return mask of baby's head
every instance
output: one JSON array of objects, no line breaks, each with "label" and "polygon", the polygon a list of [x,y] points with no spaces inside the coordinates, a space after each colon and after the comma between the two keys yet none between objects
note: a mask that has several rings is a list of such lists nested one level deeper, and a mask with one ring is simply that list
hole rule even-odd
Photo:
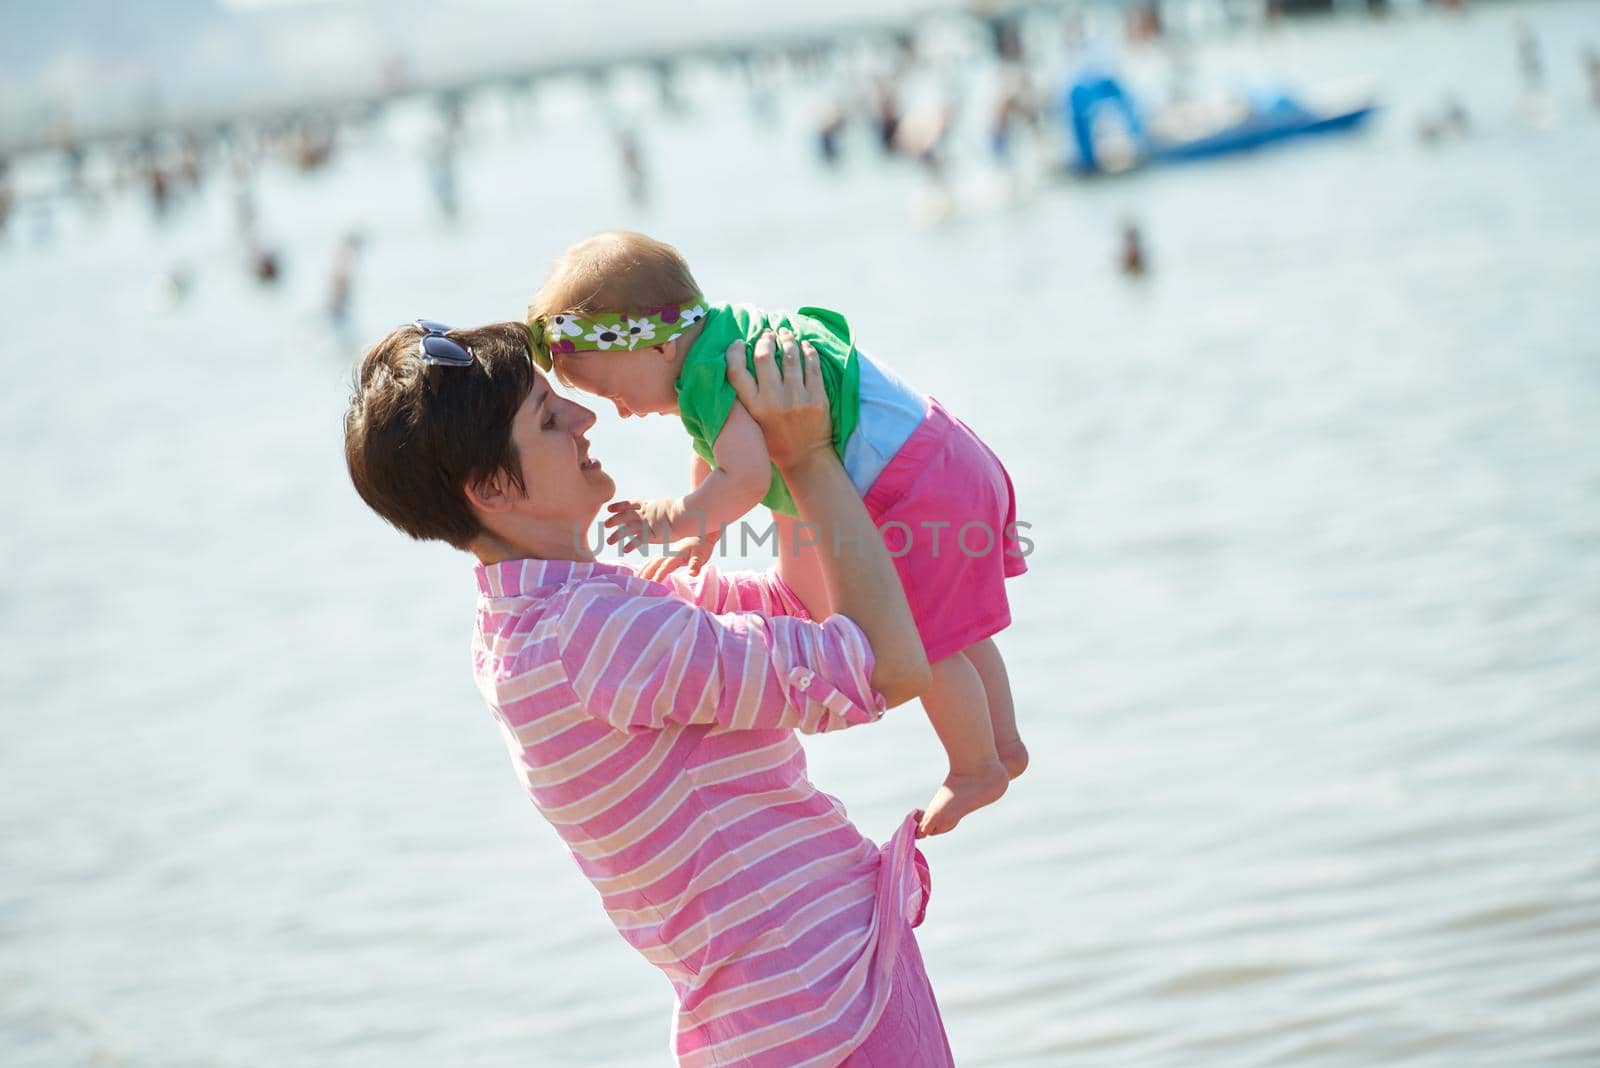
[{"label": "baby's head", "polygon": [[534,359],[561,381],[583,391],[612,400],[621,416],[654,413],[677,413],[676,381],[684,355],[699,331],[704,312],[702,295],[685,261],[675,248],[633,231],[609,231],[586,238],[560,255],[528,307],[526,319],[534,340]]}]

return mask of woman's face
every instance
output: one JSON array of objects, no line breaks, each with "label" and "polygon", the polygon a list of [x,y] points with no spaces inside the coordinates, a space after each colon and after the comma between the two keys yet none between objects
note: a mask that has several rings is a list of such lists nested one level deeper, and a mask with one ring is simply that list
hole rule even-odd
[{"label": "woman's face", "polygon": [[615,492],[615,483],[597,459],[590,458],[586,432],[595,424],[594,412],[557,394],[542,373],[534,371],[534,384],[514,418],[510,434],[519,454],[526,494],[516,507],[532,518],[572,522],[586,527]]}]

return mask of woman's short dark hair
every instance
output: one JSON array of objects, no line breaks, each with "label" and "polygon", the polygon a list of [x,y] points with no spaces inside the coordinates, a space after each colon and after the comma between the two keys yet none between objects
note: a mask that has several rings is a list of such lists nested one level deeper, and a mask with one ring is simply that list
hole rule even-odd
[{"label": "woman's short dark hair", "polygon": [[359,495],[376,513],[398,529],[418,540],[441,540],[463,550],[484,530],[466,498],[464,488],[502,473],[525,494],[520,461],[511,438],[512,422],[535,381],[524,324],[509,322],[450,332],[447,336],[472,350],[475,360],[470,366],[424,365],[419,344],[424,331],[412,324],[397,328],[365,353],[358,367],[354,390],[345,418],[345,451],[348,470]]}]

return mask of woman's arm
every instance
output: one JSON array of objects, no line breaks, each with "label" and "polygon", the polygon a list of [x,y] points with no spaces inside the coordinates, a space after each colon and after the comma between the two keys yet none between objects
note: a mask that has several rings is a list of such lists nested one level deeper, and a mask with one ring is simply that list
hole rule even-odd
[{"label": "woman's arm", "polygon": [[[847,617],[835,616],[820,624],[797,616],[770,616],[757,612],[716,613],[668,595],[642,595],[604,579],[573,586],[547,625],[512,660],[501,678],[538,677],[539,681],[510,689],[547,691],[563,678],[583,712],[617,730],[629,732],[660,730],[673,725],[705,725],[727,730],[796,729],[806,733],[834,730],[877,720],[889,705],[873,683],[873,653],[865,633]],[[559,664],[555,677],[549,674],[552,651]]]},{"label": "woman's arm", "polygon": [[897,574],[878,532],[833,449],[827,399],[817,354],[808,343],[801,347],[787,330],[775,338],[769,331],[755,343],[753,375],[746,369],[744,343],[736,342],[727,350],[728,376],[746,410],[763,431],[769,456],[784,478],[804,520],[821,526],[819,559],[834,611],[849,618],[865,633],[875,658],[870,682],[891,707],[921,694],[932,675]]}]

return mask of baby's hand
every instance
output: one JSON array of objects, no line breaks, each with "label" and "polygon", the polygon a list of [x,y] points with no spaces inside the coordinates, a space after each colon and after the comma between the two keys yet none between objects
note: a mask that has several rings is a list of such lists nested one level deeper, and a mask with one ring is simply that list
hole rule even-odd
[{"label": "baby's hand", "polygon": [[605,544],[611,545],[623,540],[623,552],[630,552],[648,543],[664,544],[689,532],[699,533],[694,524],[687,522],[681,498],[660,498],[649,500],[624,500],[612,502],[606,507],[611,514],[603,521],[603,526],[612,531]]},{"label": "baby's hand", "polygon": [[664,581],[666,576],[688,563],[690,577],[697,577],[706,562],[711,559],[718,537],[718,533],[711,533],[704,537],[691,537],[675,542],[666,554],[651,559],[641,566],[639,574],[650,581]]}]

